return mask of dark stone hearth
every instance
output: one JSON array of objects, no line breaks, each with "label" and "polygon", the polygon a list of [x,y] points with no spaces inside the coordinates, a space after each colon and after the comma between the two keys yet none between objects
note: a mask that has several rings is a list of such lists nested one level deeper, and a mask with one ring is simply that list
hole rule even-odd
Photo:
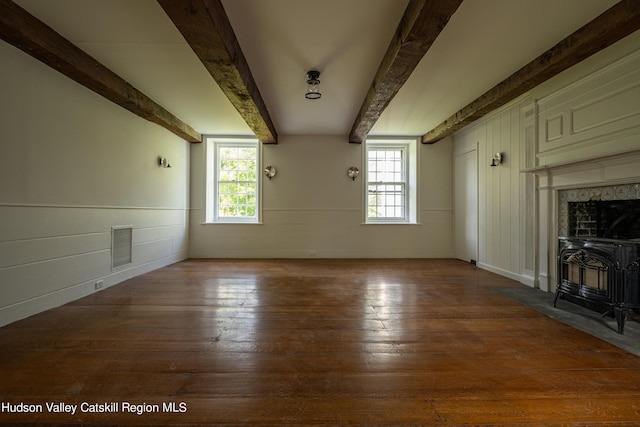
[{"label": "dark stone hearth", "polygon": [[606,316],[605,317],[594,311],[566,301],[558,301],[557,307],[553,306],[554,294],[537,289],[531,288],[495,288],[496,292],[505,295],[554,319],[596,337],[636,355],[640,356],[640,314],[633,312],[629,312],[624,334],[617,334],[617,324],[614,318]]}]

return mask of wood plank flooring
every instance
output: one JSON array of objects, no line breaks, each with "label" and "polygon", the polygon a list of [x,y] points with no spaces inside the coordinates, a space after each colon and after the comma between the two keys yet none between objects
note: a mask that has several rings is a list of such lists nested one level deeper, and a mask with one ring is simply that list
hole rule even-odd
[{"label": "wood plank flooring", "polygon": [[[455,260],[313,260],[187,260],[133,279],[67,305],[0,328],[0,425],[39,424],[253,425],[386,425],[599,426],[640,425],[640,358],[558,322],[492,290],[523,285]],[[77,407],[74,414],[53,411],[50,401]]]}]

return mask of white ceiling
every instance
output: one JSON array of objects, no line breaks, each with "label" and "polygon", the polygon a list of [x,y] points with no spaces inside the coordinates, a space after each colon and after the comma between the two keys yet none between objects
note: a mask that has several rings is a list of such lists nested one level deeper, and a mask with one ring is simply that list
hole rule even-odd
[{"label": "white ceiling", "polygon": [[[367,91],[409,0],[221,0],[279,135],[348,135]],[[430,50],[371,131],[371,135],[422,135],[565,37],[615,4],[618,0],[465,0]],[[202,134],[246,135],[252,133],[155,0],[14,0],[21,6],[46,23]],[[306,72],[311,69],[320,70],[322,99],[305,100]]]}]

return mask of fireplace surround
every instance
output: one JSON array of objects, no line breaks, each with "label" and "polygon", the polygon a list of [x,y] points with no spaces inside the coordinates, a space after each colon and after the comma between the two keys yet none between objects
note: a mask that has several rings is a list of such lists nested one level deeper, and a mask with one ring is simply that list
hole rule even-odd
[{"label": "fireplace surround", "polygon": [[[558,191],[558,236],[565,237],[612,237],[602,235],[598,236],[595,223],[588,221],[596,221],[596,206],[618,208],[622,211],[628,209],[640,210],[640,183],[608,186],[599,186],[562,190]],[[640,234],[633,237],[617,237],[622,240],[640,238]],[[606,231],[606,227],[601,227],[601,235]],[[636,222],[635,229],[638,234],[637,227],[640,227]],[[613,222],[619,218],[611,218]],[[627,219],[626,224],[630,223]]]}]

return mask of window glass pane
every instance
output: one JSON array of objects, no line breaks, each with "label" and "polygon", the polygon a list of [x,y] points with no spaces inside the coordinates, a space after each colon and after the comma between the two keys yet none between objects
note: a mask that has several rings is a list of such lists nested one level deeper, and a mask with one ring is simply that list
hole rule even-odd
[{"label": "window glass pane", "polygon": [[255,218],[257,211],[257,147],[231,144],[227,145],[220,143],[218,147],[218,158],[217,209],[218,217],[231,218]]},{"label": "window glass pane", "polygon": [[405,190],[406,186],[405,179],[404,149],[392,147],[374,147],[367,150],[367,171],[368,189],[367,202],[368,206],[367,213],[369,218],[405,220]]}]

